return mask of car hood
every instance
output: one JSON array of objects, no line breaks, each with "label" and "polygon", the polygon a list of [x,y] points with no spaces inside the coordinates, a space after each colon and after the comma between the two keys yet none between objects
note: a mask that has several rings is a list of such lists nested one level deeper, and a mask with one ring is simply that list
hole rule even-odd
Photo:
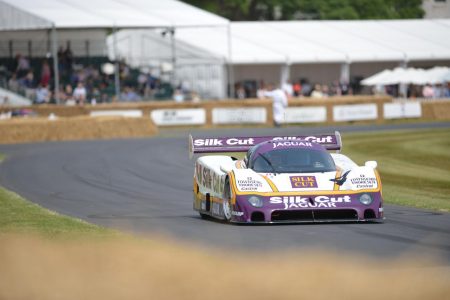
[{"label": "car hood", "polygon": [[282,173],[278,174],[268,173],[257,173],[249,169],[240,169],[234,171],[234,178],[236,187],[239,192],[296,192],[321,191],[333,191],[335,187],[334,182],[330,180],[336,178],[337,171],[318,173]]}]

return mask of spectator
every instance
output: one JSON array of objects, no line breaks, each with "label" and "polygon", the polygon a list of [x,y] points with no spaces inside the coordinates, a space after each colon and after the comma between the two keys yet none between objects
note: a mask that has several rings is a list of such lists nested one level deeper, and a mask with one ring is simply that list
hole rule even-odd
[{"label": "spectator", "polygon": [[424,98],[426,98],[430,99],[434,97],[434,91],[431,85],[430,84],[426,84],[423,88],[422,90],[422,94]]},{"label": "spectator", "polygon": [[8,89],[15,93],[19,92],[20,85],[18,79],[17,81],[17,76],[15,72],[14,72],[11,77],[8,81]]},{"label": "spectator", "polygon": [[127,86],[126,86],[120,96],[120,100],[123,101],[132,102],[141,100],[141,99],[137,93],[131,87]]},{"label": "spectator", "polygon": [[288,105],[288,100],[284,91],[279,88],[275,88],[274,84],[270,84],[267,90],[262,94],[266,97],[268,97],[272,98],[273,104],[273,114],[274,124],[277,128],[278,127],[280,126],[284,119],[284,115],[285,109]]},{"label": "spectator", "polygon": [[293,87],[294,95],[295,96],[297,97],[301,95],[302,87],[301,82],[299,81],[297,81],[294,85]]},{"label": "spectator", "polygon": [[328,85],[327,84],[323,84],[322,87],[322,91],[323,97],[329,97],[330,95],[330,90]]},{"label": "spectator", "polygon": [[198,93],[194,91],[192,91],[191,94],[191,101],[195,103],[199,103],[201,100],[201,99]]},{"label": "spectator", "polygon": [[450,81],[448,82],[444,85],[444,89],[443,96],[445,98],[450,98]]},{"label": "spectator", "polygon": [[30,69],[30,65],[28,59],[19,53],[16,57],[17,63],[17,67],[16,69],[17,75],[19,78],[23,76],[28,73]]},{"label": "spectator", "polygon": [[311,97],[314,98],[323,98],[324,96],[322,92],[322,89],[320,84],[316,84],[313,91],[312,90]]},{"label": "spectator", "polygon": [[85,88],[83,83],[82,82],[78,82],[77,87],[74,89],[73,93],[73,97],[76,103],[82,105],[83,105],[86,99],[86,95],[87,93],[86,88]]},{"label": "spectator", "polygon": [[246,97],[246,93],[244,88],[241,84],[237,84],[236,91],[236,98],[239,99],[245,99]]},{"label": "spectator", "polygon": [[349,85],[346,81],[341,81],[339,85],[341,95],[348,95],[349,93],[350,88]]},{"label": "spectator", "polygon": [[48,86],[50,82],[51,76],[51,72],[49,64],[47,60],[44,60],[42,64],[41,73],[41,77],[40,84],[43,86]]},{"label": "spectator", "polygon": [[41,104],[48,103],[50,99],[50,92],[47,86],[45,85],[39,85],[36,91],[36,97],[34,103],[37,104]]},{"label": "spectator", "polygon": [[19,82],[20,86],[25,90],[25,97],[29,99],[33,99],[35,95],[35,89],[34,75],[32,71],[29,71],[24,78],[22,78]]},{"label": "spectator", "polygon": [[180,103],[184,101],[184,96],[181,90],[182,89],[176,89],[173,95],[173,100],[174,98],[175,102]]}]

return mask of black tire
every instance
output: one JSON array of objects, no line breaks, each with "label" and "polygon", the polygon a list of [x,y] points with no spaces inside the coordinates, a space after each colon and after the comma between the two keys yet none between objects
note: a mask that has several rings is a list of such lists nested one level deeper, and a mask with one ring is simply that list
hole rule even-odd
[{"label": "black tire", "polygon": [[210,217],[206,214],[199,212],[199,214],[201,218],[202,219],[206,220],[207,219]]}]

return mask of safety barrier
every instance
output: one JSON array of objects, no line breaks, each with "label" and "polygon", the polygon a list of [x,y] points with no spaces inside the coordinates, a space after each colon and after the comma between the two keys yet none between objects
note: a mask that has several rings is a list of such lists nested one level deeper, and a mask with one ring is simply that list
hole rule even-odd
[{"label": "safety barrier", "polygon": [[[218,127],[223,126],[260,125],[265,126],[273,124],[272,100],[247,99],[245,100],[229,100],[176,103],[172,101],[156,102],[114,103],[78,106],[66,106],[44,105],[28,107],[39,115],[45,117],[51,114],[61,117],[90,116],[117,116],[150,118],[158,127],[185,126]],[[415,101],[411,100],[395,101],[390,97],[382,96],[345,96],[347,97],[313,98],[295,98],[289,100],[289,105],[285,112],[284,124],[318,123],[329,124],[351,122],[372,122],[381,123],[387,120],[411,118],[419,118],[425,120],[437,120],[450,119],[450,101]],[[0,108],[0,112],[8,109]]]}]

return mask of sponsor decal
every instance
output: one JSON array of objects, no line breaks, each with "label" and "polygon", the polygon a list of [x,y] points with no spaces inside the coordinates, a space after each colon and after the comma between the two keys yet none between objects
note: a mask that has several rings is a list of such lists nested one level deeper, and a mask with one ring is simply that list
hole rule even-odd
[{"label": "sponsor decal", "polygon": [[273,140],[291,140],[300,139],[311,142],[318,143],[335,143],[334,136],[329,136],[309,136],[303,137],[305,136],[299,137],[274,137]]},{"label": "sponsor decal", "polygon": [[308,142],[294,141],[286,141],[282,142],[275,142],[273,143],[273,147],[274,149],[280,147],[298,146],[307,147],[312,147],[312,144]]},{"label": "sponsor decal", "polygon": [[377,182],[376,178],[372,177],[367,177],[363,174],[361,174],[360,177],[353,178],[350,180],[351,182],[356,188],[361,189],[371,188],[375,188]]},{"label": "sponsor decal", "polygon": [[267,111],[265,107],[254,107],[250,108],[246,107],[237,107],[233,108],[212,108],[212,120],[213,124],[240,124],[245,123],[250,124],[261,123],[265,123],[267,119]]},{"label": "sponsor decal", "polygon": [[206,113],[205,109],[199,108],[197,109],[161,109],[153,110],[150,114],[151,119],[155,122],[156,125],[170,126],[173,125],[200,125],[206,123]]},{"label": "sponsor decal", "polygon": [[[266,141],[272,140],[277,141],[277,146],[296,146],[296,145],[309,147],[312,146],[311,142],[315,143],[328,144],[335,144],[336,140],[334,136],[330,135],[324,136],[297,136],[265,137],[242,137],[220,138],[196,138],[193,142],[195,147],[213,147],[236,146],[252,146],[260,143]],[[298,141],[299,139],[304,141]]]},{"label": "sponsor decal", "polygon": [[299,208],[335,208],[337,203],[351,203],[351,197],[347,195],[344,196],[334,197],[323,196],[309,197],[294,196],[272,197],[271,196],[269,200],[271,204],[284,204],[284,209]]},{"label": "sponsor decal", "polygon": [[197,139],[194,141],[194,145],[197,146],[221,146],[228,145],[226,146],[245,145],[255,145],[254,138],[242,138],[244,139],[238,138],[230,138],[225,140],[221,139],[213,138],[215,139]]},{"label": "sponsor decal", "polygon": [[316,188],[318,187],[317,182],[315,176],[289,176],[292,188]]},{"label": "sponsor decal", "polygon": [[239,217],[244,215],[244,212],[237,211],[233,211],[230,213],[234,216],[238,216]]},{"label": "sponsor decal", "polygon": [[196,165],[196,176],[199,184],[204,187],[215,192],[216,193],[220,195],[222,195],[224,191],[224,189],[223,191],[225,179],[225,175],[220,175],[214,172],[210,169],[198,163]]},{"label": "sponsor decal", "polygon": [[257,189],[262,187],[263,185],[264,184],[260,181],[256,180],[251,177],[247,177],[246,179],[237,179],[236,182],[238,186],[241,191],[248,191],[257,190]]}]

